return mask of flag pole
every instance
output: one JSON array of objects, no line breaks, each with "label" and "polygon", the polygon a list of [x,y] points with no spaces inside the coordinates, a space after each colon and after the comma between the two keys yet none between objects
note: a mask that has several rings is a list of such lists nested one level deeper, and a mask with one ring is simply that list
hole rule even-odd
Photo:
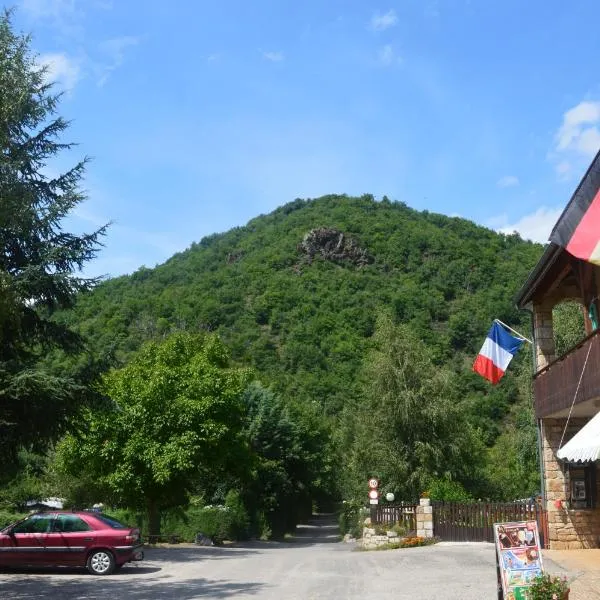
[{"label": "flag pole", "polygon": [[498,319],[494,319],[494,322],[496,322],[504,327],[514,333],[520,338],[525,341],[526,341],[532,345],[532,341],[515,330],[500,320]]}]

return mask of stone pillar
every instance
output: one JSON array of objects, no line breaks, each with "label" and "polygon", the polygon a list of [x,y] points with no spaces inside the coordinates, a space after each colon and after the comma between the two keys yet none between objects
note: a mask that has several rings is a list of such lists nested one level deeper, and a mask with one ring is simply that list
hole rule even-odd
[{"label": "stone pillar", "polygon": [[555,502],[559,500],[567,500],[568,486],[567,475],[556,455],[564,427],[565,419],[542,419],[542,449],[543,455],[546,498],[546,508],[549,513],[561,512],[563,509],[555,507]]},{"label": "stone pillar", "polygon": [[552,310],[552,305],[536,305],[533,306],[534,334],[534,338],[536,361],[535,371],[541,370],[556,358],[556,354],[553,331]]},{"label": "stone pillar", "polygon": [[425,538],[433,538],[433,509],[429,498],[420,498],[420,504],[416,509],[416,522],[417,536]]}]

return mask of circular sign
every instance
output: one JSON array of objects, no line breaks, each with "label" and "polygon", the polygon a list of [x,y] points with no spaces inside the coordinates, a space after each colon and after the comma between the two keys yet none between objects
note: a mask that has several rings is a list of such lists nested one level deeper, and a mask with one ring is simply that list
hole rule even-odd
[{"label": "circular sign", "polygon": [[378,487],[378,480],[375,478],[371,478],[368,483],[370,488],[375,489]]},{"label": "circular sign", "polygon": [[377,499],[378,497],[378,491],[373,489],[369,491],[369,498],[372,499]]},{"label": "circular sign", "polygon": [[395,498],[395,496],[392,492],[386,494],[386,500],[389,502],[393,502]]}]

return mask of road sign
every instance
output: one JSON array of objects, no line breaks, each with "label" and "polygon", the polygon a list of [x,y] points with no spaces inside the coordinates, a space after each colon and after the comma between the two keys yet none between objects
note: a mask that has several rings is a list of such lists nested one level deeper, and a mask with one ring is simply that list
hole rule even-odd
[{"label": "road sign", "polygon": [[373,489],[377,489],[379,483],[377,479],[375,478],[370,478],[368,484],[369,484],[369,488]]},{"label": "road sign", "polygon": [[369,491],[369,498],[372,499],[377,499],[379,496],[378,491],[374,489],[373,489]]},{"label": "road sign", "polygon": [[374,498],[370,499],[370,504],[373,505],[377,505],[378,503],[378,499],[372,499]]}]

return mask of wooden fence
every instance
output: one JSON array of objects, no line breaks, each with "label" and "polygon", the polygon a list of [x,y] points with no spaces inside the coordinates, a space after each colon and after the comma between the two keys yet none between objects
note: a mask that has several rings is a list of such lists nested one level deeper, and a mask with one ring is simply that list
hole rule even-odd
[{"label": "wooden fence", "polygon": [[503,522],[526,521],[537,521],[540,535],[540,543],[545,547],[547,536],[547,521],[546,514],[540,505],[534,502],[491,503],[481,502],[462,503],[458,502],[433,502],[433,527],[435,536],[447,541],[480,541],[493,542],[493,524]]},{"label": "wooden fence", "polygon": [[394,524],[398,523],[402,526],[409,532],[416,532],[416,508],[419,503],[402,502],[396,503],[380,504],[372,507],[371,514],[372,521],[377,524]]}]

